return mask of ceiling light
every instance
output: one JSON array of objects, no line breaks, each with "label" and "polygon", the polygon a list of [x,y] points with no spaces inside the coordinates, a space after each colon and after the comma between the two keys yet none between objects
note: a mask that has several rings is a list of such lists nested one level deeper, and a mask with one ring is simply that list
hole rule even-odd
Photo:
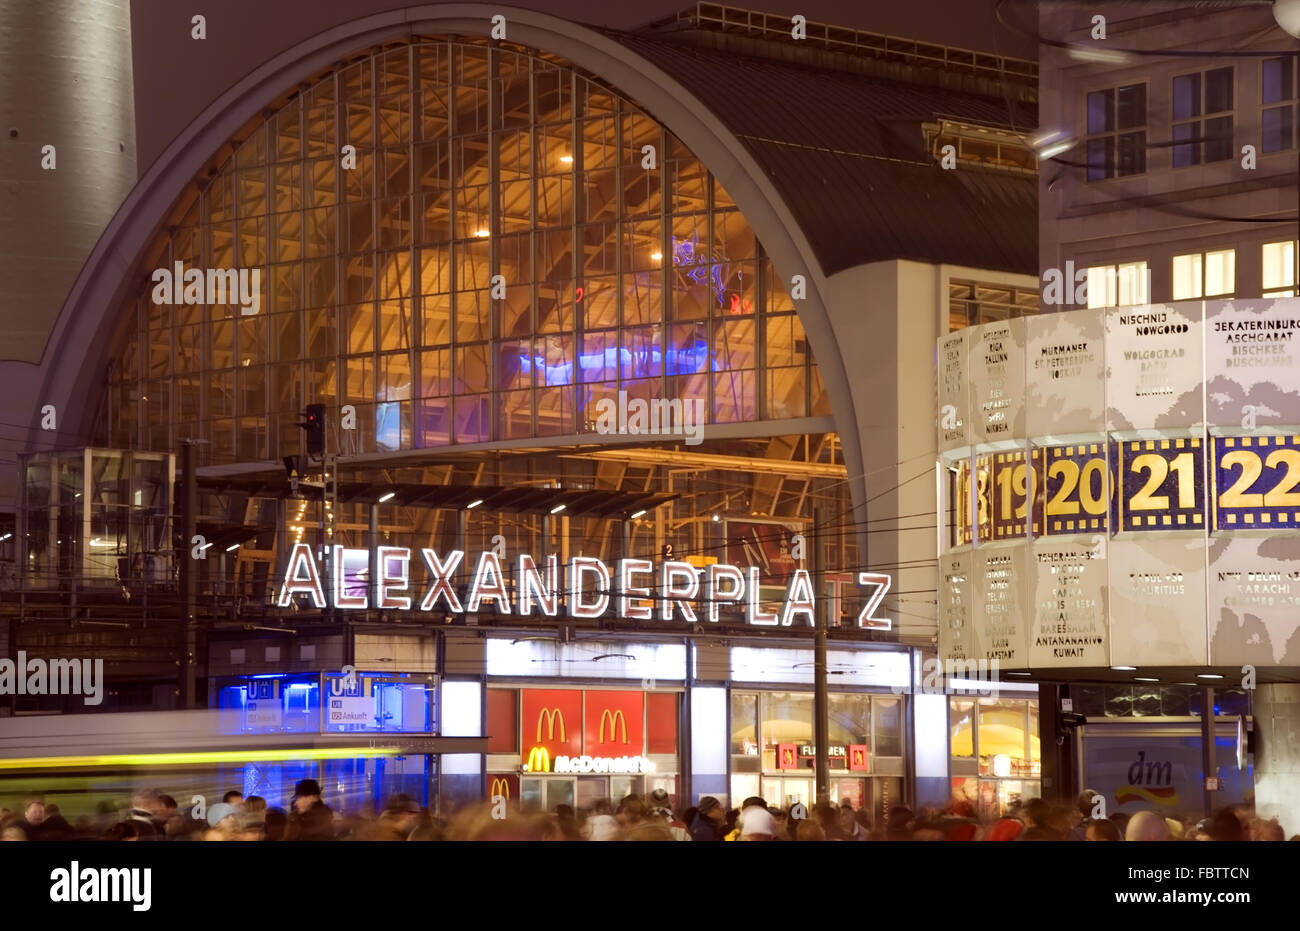
[{"label": "ceiling light", "polygon": [[1198,674],[1197,678],[1201,679],[1214,680],[1218,680],[1223,678],[1223,676],[1218,674],[1206,673],[1208,674]]},{"label": "ceiling light", "polygon": [[662,260],[662,254],[660,251],[656,251],[649,257],[654,261],[658,261]]},{"label": "ceiling light", "polygon": [[476,499],[465,506],[467,510],[475,508],[483,503],[483,499]]},{"label": "ceiling light", "polygon": [[1160,681],[1158,678],[1146,677],[1134,677],[1134,681],[1148,683],[1156,683]]},{"label": "ceiling light", "polygon": [[630,518],[634,520],[642,516],[648,512],[644,508],[632,514]]},{"label": "ceiling light", "polygon": [[559,156],[559,161],[565,165],[572,164],[574,160],[572,155],[566,155]]},{"label": "ceiling light", "polygon": [[475,232],[475,236],[478,238],[488,238],[490,235],[490,231],[486,229],[480,229]]},{"label": "ceiling light", "polygon": [[719,522],[720,520],[720,515],[716,513],[712,515],[712,521],[715,522]]},{"label": "ceiling light", "polygon": [[1130,666],[1126,665],[1114,665],[1109,668],[1114,671],[1136,671],[1137,667]]},{"label": "ceiling light", "polygon": [[239,548],[241,544],[236,543],[231,546],[226,548],[226,552],[231,552]]},{"label": "ceiling light", "polygon": [[384,503],[390,500],[395,497],[396,493],[395,491],[390,491],[379,498],[378,501],[380,503]]},{"label": "ceiling light", "polygon": [[565,510],[567,505],[561,504],[551,509],[549,513],[553,515]]},{"label": "ceiling light", "polygon": [[1028,672],[1007,672],[1006,675],[1011,676],[1024,677],[1028,677],[1032,674]]}]

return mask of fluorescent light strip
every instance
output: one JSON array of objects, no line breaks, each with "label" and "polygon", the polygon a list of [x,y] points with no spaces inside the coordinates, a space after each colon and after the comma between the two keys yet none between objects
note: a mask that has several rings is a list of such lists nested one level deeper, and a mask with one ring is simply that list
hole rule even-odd
[{"label": "fluorescent light strip", "polygon": [[72,768],[88,768],[122,766],[165,766],[210,763],[234,763],[258,761],[279,762],[298,760],[324,760],[387,756],[395,756],[402,752],[394,748],[357,747],[316,749],[177,752],[171,753],[0,759],[0,770],[38,769],[55,767]]}]

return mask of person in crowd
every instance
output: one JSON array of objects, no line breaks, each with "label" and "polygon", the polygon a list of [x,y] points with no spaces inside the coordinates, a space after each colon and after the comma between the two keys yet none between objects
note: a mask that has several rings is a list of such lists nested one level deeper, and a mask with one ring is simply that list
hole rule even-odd
[{"label": "person in crowd", "polygon": [[837,809],[827,802],[819,802],[812,807],[812,818],[816,820],[828,840],[833,841],[841,841],[847,839],[840,827]]},{"label": "person in crowd", "polygon": [[557,826],[564,840],[569,841],[581,841],[582,837],[576,814],[572,806],[565,804],[558,804],[555,810],[555,817]]},{"label": "person in crowd", "polygon": [[886,820],[886,840],[911,840],[911,827],[915,817],[911,809],[900,806],[891,809]]},{"label": "person in crowd", "polygon": [[1285,841],[1285,834],[1276,817],[1267,821],[1257,818],[1251,823],[1250,832],[1250,841]]},{"label": "person in crowd", "polygon": [[41,840],[52,841],[64,841],[73,839],[75,833],[72,826],[61,814],[57,804],[47,804],[45,810],[45,818],[40,827]]},{"label": "person in crowd", "polygon": [[0,829],[0,842],[4,842],[27,841],[28,839],[22,828],[18,827],[14,822]]},{"label": "person in crowd", "polygon": [[238,813],[234,806],[223,802],[211,806],[207,809],[206,818],[209,829],[202,839],[219,841],[234,840],[239,826]]},{"label": "person in crowd", "polygon": [[165,836],[165,824],[159,819],[158,814],[161,808],[159,793],[151,789],[140,789],[132,797],[131,807],[127,812],[125,820],[135,822],[140,826],[141,837],[145,839],[159,839]]},{"label": "person in crowd", "polygon": [[713,841],[721,839],[723,835],[721,828],[726,817],[726,813],[718,799],[712,796],[705,796],[700,800],[694,820],[691,825],[690,833],[693,841]]},{"label": "person in crowd", "polygon": [[22,831],[26,840],[34,841],[43,839],[43,824],[47,816],[45,803],[42,798],[32,797],[24,801],[22,817],[12,825]]},{"label": "person in crowd", "polygon": [[724,837],[725,841],[735,841],[740,839],[742,835],[742,824],[746,811],[757,806],[766,809],[766,802],[760,797],[754,796],[745,799],[740,809],[728,814],[727,829]]},{"label": "person in crowd", "polygon": [[283,841],[287,832],[289,819],[285,812],[277,808],[266,810],[264,826],[264,841]]},{"label": "person in crowd", "polygon": [[1096,801],[1101,798],[1101,794],[1091,789],[1085,789],[1079,795],[1076,802],[1077,823],[1069,833],[1068,840],[1075,841],[1084,841],[1088,825],[1094,818],[1094,812],[1097,808]]},{"label": "person in crowd", "polygon": [[1084,841],[1120,841],[1123,840],[1118,827],[1111,819],[1091,819],[1086,823]]},{"label": "person in crowd", "polygon": [[641,823],[647,819],[648,810],[645,804],[638,795],[630,795],[621,800],[615,819],[618,823],[621,830],[625,831],[629,828]]},{"label": "person in crowd", "polygon": [[303,779],[296,784],[292,802],[293,811],[289,821],[289,827],[285,840],[324,841],[335,839],[334,811],[322,802],[320,785],[315,779]]},{"label": "person in crowd", "polygon": [[990,828],[984,839],[990,841],[1013,841],[1018,839],[1025,829],[1024,823],[1015,817],[1003,817],[993,824]]},{"label": "person in crowd", "polygon": [[399,794],[390,798],[379,818],[374,834],[376,840],[404,841],[410,840],[413,832],[419,823],[422,810],[417,801],[407,794]]},{"label": "person in crowd", "polygon": [[670,832],[675,840],[686,841],[690,840],[689,829],[684,821],[675,817],[671,807],[671,802],[668,792],[661,787],[654,790],[650,797],[650,814],[662,818],[669,828]]},{"label": "person in crowd", "polygon": [[1154,812],[1145,810],[1134,814],[1128,823],[1125,835],[1126,841],[1167,841],[1171,839],[1168,825],[1163,817]]},{"label": "person in crowd", "polygon": [[866,841],[867,832],[858,822],[851,802],[844,800],[841,804],[837,816],[837,825],[844,840],[853,841]]},{"label": "person in crowd", "polygon": [[1111,815],[1109,820],[1113,821],[1120,832],[1122,837],[1126,836],[1127,826],[1132,817],[1130,813],[1120,811]]},{"label": "person in crowd", "polygon": [[588,818],[583,828],[583,833],[588,841],[613,841],[619,836],[619,825],[617,820],[612,814],[612,803],[607,799],[599,799],[592,807]]},{"label": "person in crowd", "polygon": [[796,841],[824,841],[827,839],[825,833],[817,822],[811,819],[804,819],[799,821],[796,833]]},{"label": "person in crowd", "polygon": [[237,790],[231,790],[224,793],[222,799],[222,803],[230,805],[238,811],[244,803],[244,798],[243,793]]},{"label": "person in crowd", "polygon": [[133,819],[128,819],[111,825],[102,837],[106,841],[136,841],[157,839],[157,834],[151,831],[147,822]]},{"label": "person in crowd", "polygon": [[793,839],[790,821],[787,811],[781,808],[773,806],[769,806],[769,811],[773,818],[776,831],[775,834],[775,839],[779,841],[789,841]]},{"label": "person in crowd", "polygon": [[673,841],[674,838],[667,824],[656,816],[653,820],[643,820],[631,824],[623,833],[621,839],[627,841]]},{"label": "person in crowd", "polygon": [[754,805],[742,810],[740,821],[740,841],[773,841],[777,839],[777,828],[775,820],[765,805]]},{"label": "person in crowd", "polygon": [[1235,812],[1230,808],[1224,808],[1215,813],[1211,820],[1209,832],[1214,841],[1241,841],[1247,838],[1247,833],[1242,829],[1242,825]]}]

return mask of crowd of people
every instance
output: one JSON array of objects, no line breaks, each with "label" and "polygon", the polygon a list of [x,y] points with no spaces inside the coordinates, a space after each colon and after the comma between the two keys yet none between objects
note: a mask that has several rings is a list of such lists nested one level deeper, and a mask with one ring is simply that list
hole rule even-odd
[{"label": "crowd of people", "polygon": [[1151,810],[1094,817],[1105,808],[1098,793],[1085,789],[1073,809],[1033,798],[992,823],[980,823],[970,802],[956,799],[944,809],[891,808],[878,826],[865,808],[855,808],[848,800],[786,810],[753,796],[729,811],[715,796],[702,797],[697,805],[674,811],[668,792],[659,788],[644,798],[631,794],[616,805],[606,798],[580,813],[568,805],[558,805],[552,813],[525,810],[500,802],[465,806],[441,819],[406,794],[390,798],[382,811],[343,816],[325,804],[316,780],[299,780],[286,810],[268,806],[265,799],[231,790],[220,803],[179,808],[174,798],[151,789],[137,791],[124,811],[108,800],[70,824],[55,805],[35,797],[26,799],[19,813],[0,807],[0,841],[82,840],[138,841],[145,840],[262,841],[406,840],[729,841],[1055,841],[1285,840],[1284,831],[1275,819],[1260,819],[1247,804],[1225,807],[1206,820],[1166,817]]}]

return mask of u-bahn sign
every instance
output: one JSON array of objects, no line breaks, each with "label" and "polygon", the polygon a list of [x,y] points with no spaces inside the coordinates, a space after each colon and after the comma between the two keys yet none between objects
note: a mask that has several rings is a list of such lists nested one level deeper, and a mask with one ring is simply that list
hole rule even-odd
[{"label": "u-bahn sign", "polygon": [[[457,549],[441,554],[429,547],[418,550],[427,571],[426,589],[418,601],[412,596],[411,548],[385,546],[374,548],[378,576],[372,589],[368,581],[371,550],[333,546],[331,579],[318,565],[309,543],[293,546],[278,597],[278,606],[288,607],[296,595],[308,595],[317,608],[329,605],[346,611],[372,608],[386,610],[478,614],[490,610],[501,616],[560,616],[580,619],[603,618],[612,609],[616,618],[634,621],[718,622],[723,604],[743,608],[746,624],[791,627],[797,621],[815,627],[815,593],[809,571],[798,568],[789,578],[779,610],[770,610],[773,599],[763,593],[759,567],[742,568],[720,563],[701,568],[684,561],[653,562],[646,559],[619,559],[612,569],[596,557],[571,557],[562,580],[557,556],[547,556],[540,567],[531,555],[521,554],[512,566],[515,584],[512,598],[501,558],[491,551],[480,552],[463,603],[454,582],[467,554]],[[861,628],[887,630],[892,621],[875,616],[892,582],[887,574],[860,572],[857,583],[864,589],[864,605],[856,624]],[[833,581],[832,607],[838,607],[840,581]]]}]

